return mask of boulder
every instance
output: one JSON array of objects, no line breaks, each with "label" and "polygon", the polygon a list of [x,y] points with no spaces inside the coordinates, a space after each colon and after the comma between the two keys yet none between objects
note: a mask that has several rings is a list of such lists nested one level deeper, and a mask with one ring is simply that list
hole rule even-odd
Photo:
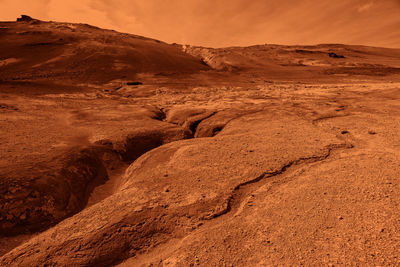
[{"label": "boulder", "polygon": [[21,15],[21,17],[16,19],[18,20],[16,21],[20,22],[24,21],[29,22],[35,19],[33,19],[33,18],[27,15]]}]

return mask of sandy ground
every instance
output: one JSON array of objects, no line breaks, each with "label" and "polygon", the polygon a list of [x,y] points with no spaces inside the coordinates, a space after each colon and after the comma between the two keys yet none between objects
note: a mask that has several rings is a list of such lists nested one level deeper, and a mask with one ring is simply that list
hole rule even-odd
[{"label": "sandy ground", "polygon": [[[333,266],[366,265],[399,266],[400,223],[398,207],[400,203],[400,136],[400,107],[399,50],[335,45],[306,47],[260,46],[246,48],[212,49],[163,44],[152,40],[71,24],[18,24],[4,23],[0,38],[12,33],[20,38],[4,45],[19,47],[14,54],[6,52],[0,61],[0,120],[0,256],[1,266],[263,266],[322,265]],[[91,53],[91,43],[99,40],[103,38],[101,57],[80,62],[79,75],[68,74],[62,64],[81,60],[66,40],[81,43],[81,54]],[[45,46],[42,39],[63,42],[42,58],[25,54],[27,35],[36,35],[35,47]],[[124,47],[115,45],[112,38],[120,38],[143,53],[129,54],[129,59],[144,63],[139,67],[119,57],[113,58],[110,51],[124,51]],[[118,63],[103,77],[101,71],[93,72],[94,66],[105,66],[114,58]],[[32,71],[21,76],[22,63],[30,64]],[[60,70],[57,76],[42,76],[49,71]],[[331,49],[345,58],[329,57]],[[158,56],[162,64],[155,67]]]}]

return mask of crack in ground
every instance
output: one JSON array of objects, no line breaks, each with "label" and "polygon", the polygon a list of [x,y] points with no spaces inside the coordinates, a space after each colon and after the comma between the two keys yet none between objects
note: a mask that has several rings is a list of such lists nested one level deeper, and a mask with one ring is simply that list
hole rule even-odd
[{"label": "crack in ground", "polygon": [[351,116],[351,114],[346,114],[342,115],[328,115],[320,117],[317,118],[312,120],[312,124],[317,126],[318,122],[325,120],[336,118],[340,118],[347,117]]},{"label": "crack in ground", "polygon": [[311,163],[320,162],[326,160],[330,156],[332,151],[340,149],[350,149],[354,147],[353,145],[348,143],[342,144],[333,144],[326,147],[327,150],[325,154],[320,156],[315,156],[297,159],[286,164],[278,170],[271,172],[265,172],[255,178],[239,184],[233,188],[233,190],[230,195],[221,206],[217,207],[217,208],[212,214],[204,216],[202,219],[207,220],[211,220],[222,216],[230,213],[234,211],[238,210],[242,201],[244,197],[251,187],[250,186],[265,180],[265,179],[275,177],[283,174],[291,168],[291,167],[305,163]]},{"label": "crack in ground", "polygon": [[[352,144],[347,142],[340,144],[332,144],[325,147],[326,152],[319,156],[303,157],[286,164],[278,170],[270,172],[266,172],[252,179],[239,184],[234,187],[229,197],[225,200],[223,204],[217,207],[212,214],[198,219],[205,220],[209,221],[201,224],[195,230],[203,229],[209,225],[216,222],[220,218],[224,218],[224,216],[235,216],[238,211],[240,211],[246,197],[265,184],[264,182],[271,181],[268,178],[278,177],[284,174],[295,166],[305,163],[310,163],[321,162],[329,158],[334,150],[345,149],[349,149],[354,148]],[[179,238],[179,242],[173,239],[173,244],[170,240],[164,244],[160,244],[153,253],[154,256],[162,254],[166,252],[168,254],[175,250],[179,250],[180,244],[178,244],[191,234],[190,232],[186,237]],[[143,260],[143,258],[128,262],[134,265]],[[280,184],[287,182],[287,179],[282,179],[277,182]]]},{"label": "crack in ground", "polygon": [[[237,115],[227,120],[226,122],[214,125],[210,127],[204,127],[209,129],[207,130],[211,130],[211,134],[206,131],[201,134],[199,134],[197,127],[195,133],[194,138],[214,137],[221,132],[224,128],[228,126],[228,124],[232,122],[245,116],[255,114],[264,111],[264,107],[263,109],[259,109],[254,111],[248,111],[241,114],[237,114]],[[208,117],[199,122],[197,126],[198,126],[204,121],[208,119],[212,118],[220,113],[225,111],[229,111],[231,109],[225,109],[227,110],[223,110],[215,112]]]},{"label": "crack in ground", "polygon": [[207,116],[198,120],[196,120],[190,123],[189,121],[189,128],[192,133],[192,138],[194,138],[196,134],[197,130],[198,127],[201,122],[210,118],[216,114],[217,112],[215,111],[211,113]]}]

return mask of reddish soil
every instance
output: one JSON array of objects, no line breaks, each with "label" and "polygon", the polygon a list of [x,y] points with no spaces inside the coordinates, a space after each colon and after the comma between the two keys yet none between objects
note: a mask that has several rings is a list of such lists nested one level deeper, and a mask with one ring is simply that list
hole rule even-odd
[{"label": "reddish soil", "polygon": [[217,49],[167,44],[156,40],[96,28],[88,25],[25,20],[17,22],[0,22],[0,261],[2,266],[195,266],[348,265],[399,265],[400,191],[400,49],[339,45],[295,46],[266,45]]}]

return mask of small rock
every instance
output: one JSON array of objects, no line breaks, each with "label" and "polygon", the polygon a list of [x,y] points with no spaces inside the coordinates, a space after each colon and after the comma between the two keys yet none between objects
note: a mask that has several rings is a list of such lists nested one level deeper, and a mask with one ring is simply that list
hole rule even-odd
[{"label": "small rock", "polygon": [[143,83],[141,82],[127,82],[126,84],[129,86],[139,85],[143,85]]},{"label": "small rock", "polygon": [[134,209],[135,212],[139,212],[143,211],[143,207],[141,206],[139,206]]},{"label": "small rock", "polygon": [[335,53],[332,52],[328,54],[330,56],[328,57],[337,58],[346,58],[342,55],[339,55]]},{"label": "small rock", "polygon": [[18,20],[16,21],[20,22],[24,21],[28,22],[33,20],[34,19],[27,15],[21,15],[21,17],[16,19]]}]

